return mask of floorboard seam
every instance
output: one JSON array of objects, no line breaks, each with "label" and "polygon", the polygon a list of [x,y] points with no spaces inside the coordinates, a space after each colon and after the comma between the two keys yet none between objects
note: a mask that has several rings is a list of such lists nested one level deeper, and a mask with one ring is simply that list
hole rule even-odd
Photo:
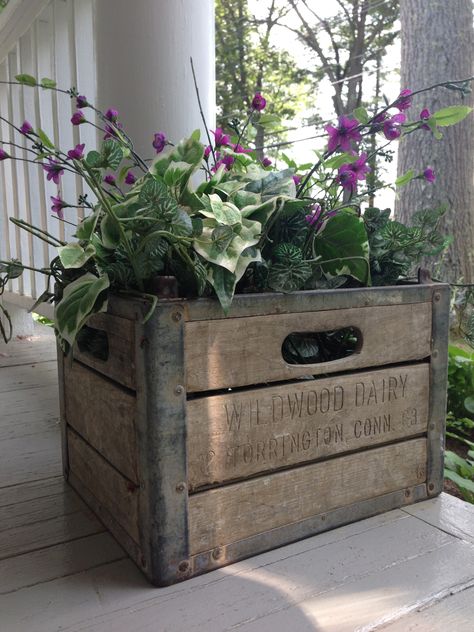
[{"label": "floorboard seam", "polygon": [[474,546],[474,542],[469,538],[465,538],[458,534],[448,530],[444,528],[437,524],[433,524],[433,523],[423,518],[418,515],[415,515],[407,511],[406,512],[402,507],[402,511],[408,515],[414,518],[419,520],[425,524],[426,524],[464,543]]}]

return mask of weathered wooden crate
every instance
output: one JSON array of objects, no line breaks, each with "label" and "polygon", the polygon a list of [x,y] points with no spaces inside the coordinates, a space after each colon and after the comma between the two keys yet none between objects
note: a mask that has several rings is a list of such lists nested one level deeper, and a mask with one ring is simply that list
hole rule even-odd
[{"label": "weathered wooden crate", "polygon": [[[166,585],[337,526],[438,494],[442,487],[442,443],[444,430],[449,291],[446,285],[430,284],[377,288],[303,292],[285,295],[238,295],[227,318],[215,300],[162,300],[145,326],[142,318],[149,306],[138,300],[111,300],[108,313],[94,316],[88,325],[106,333],[109,357],[103,361],[76,350],[73,361],[60,357],[60,364],[65,473],[71,484],[88,503],[153,583]],[[289,365],[282,358],[282,342],[292,332],[320,332],[346,327],[355,327],[362,333],[357,352],[343,359],[312,365]]]}]

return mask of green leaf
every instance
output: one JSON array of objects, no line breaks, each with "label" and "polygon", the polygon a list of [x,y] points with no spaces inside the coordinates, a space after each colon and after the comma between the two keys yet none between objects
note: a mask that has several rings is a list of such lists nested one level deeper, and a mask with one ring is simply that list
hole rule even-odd
[{"label": "green leaf", "polygon": [[405,185],[411,181],[415,176],[415,172],[411,169],[404,174],[398,177],[395,181],[395,185],[400,187]]},{"label": "green leaf", "polygon": [[335,156],[323,162],[323,166],[328,169],[337,169],[344,164],[349,164],[354,162],[358,159],[358,155],[352,155],[347,153],[343,153]]},{"label": "green leaf", "polygon": [[0,263],[0,273],[3,273],[7,275],[9,279],[14,279],[20,277],[24,270],[23,265],[20,260],[14,259],[4,263]]},{"label": "green leaf", "polygon": [[123,158],[123,152],[122,148],[120,144],[114,140],[108,139],[103,143],[101,151],[101,155],[102,163],[100,166],[103,168],[109,168],[112,170],[116,170],[119,166]]},{"label": "green leaf", "polygon": [[199,140],[200,132],[196,129],[190,137],[181,141],[177,146],[170,149],[166,152],[158,155],[150,167],[150,173],[163,177],[168,167],[171,162],[184,162],[193,165],[194,171],[201,164],[204,153],[204,147]]},{"label": "green leaf", "polygon": [[23,85],[27,85],[33,87],[37,85],[38,85],[37,82],[36,78],[28,74],[20,74],[15,76],[15,80],[19,83]]},{"label": "green leaf", "polygon": [[450,126],[455,124],[463,120],[472,111],[472,107],[461,105],[456,105],[443,108],[434,113],[431,118],[435,121],[438,126],[443,127]]},{"label": "green leaf", "polygon": [[469,396],[464,399],[464,405],[466,409],[469,413],[474,414],[474,398],[473,396]]},{"label": "green leaf", "polygon": [[54,150],[55,148],[54,144],[52,142],[44,131],[40,128],[39,127],[36,131],[36,132],[41,141],[44,146],[50,149]]},{"label": "green leaf", "polygon": [[90,150],[92,151],[89,151],[86,157],[86,164],[92,168],[100,168],[102,165],[102,158],[99,152],[95,150]]},{"label": "green leaf", "polygon": [[102,220],[100,224],[100,228],[102,237],[102,242],[104,247],[108,249],[115,249],[119,245],[121,238],[121,234],[119,222],[116,218],[110,215],[105,215]]},{"label": "green leaf", "polygon": [[173,161],[168,166],[163,176],[163,180],[170,190],[171,195],[179,202],[188,184],[190,178],[195,169],[194,165],[182,161],[178,162]]},{"label": "green leaf", "polygon": [[324,230],[315,238],[315,254],[320,256],[322,260],[320,264],[325,274],[333,276],[350,275],[366,285],[370,285],[369,258],[369,249],[368,238],[363,219],[354,214],[350,214],[342,212],[328,220]]},{"label": "green leaf", "polygon": [[40,82],[41,87],[45,88],[46,89],[52,89],[56,88],[57,84],[54,80],[47,78],[42,78]]},{"label": "green leaf", "polygon": [[234,204],[227,202],[223,202],[217,194],[212,194],[208,196],[203,196],[202,201],[205,206],[206,207],[199,212],[206,217],[215,219],[218,223],[230,226],[242,223],[242,216],[240,211]]},{"label": "green leaf", "polygon": [[79,243],[75,242],[76,243],[70,243],[65,246],[58,248],[59,258],[64,268],[68,269],[73,268],[73,269],[80,268],[92,257],[95,255],[95,247],[91,244],[87,244],[84,250]]},{"label": "green leaf", "polygon": [[60,340],[66,342],[71,346],[74,344],[77,334],[91,314],[98,311],[105,310],[106,306],[106,297],[101,296],[109,286],[109,280],[106,274],[98,278],[90,273],[86,273],[68,285],[64,290],[63,297],[56,306],[54,319]]},{"label": "green leaf", "polygon": [[369,116],[366,109],[362,107],[358,107],[353,111],[354,116],[360,123],[365,124],[369,121]]},{"label": "green leaf", "polygon": [[231,306],[236,283],[236,279],[234,274],[228,270],[218,265],[211,265],[209,269],[208,278],[209,283],[212,285],[225,314],[227,315]]},{"label": "green leaf", "polygon": [[303,260],[296,261],[288,260],[280,260],[271,265],[268,277],[268,284],[271,289],[286,293],[302,289],[305,283],[310,277],[312,273],[312,268],[311,264]]},{"label": "green leaf", "polygon": [[296,195],[296,188],[292,177],[293,173],[293,169],[286,169],[279,172],[272,172],[262,178],[250,182],[245,188],[245,190],[260,194],[263,202],[267,201],[269,198],[279,196],[286,196],[294,198]]},{"label": "green leaf", "polygon": [[234,233],[234,237],[224,251],[220,251],[212,237],[213,232],[217,225],[217,221],[210,219],[206,219],[203,223],[203,231],[201,235],[193,240],[193,244],[194,248],[198,254],[211,263],[221,266],[233,273],[236,271],[239,258],[246,249],[257,244],[259,240],[261,229],[261,225],[259,222],[243,219],[241,228],[239,226],[239,234]]}]

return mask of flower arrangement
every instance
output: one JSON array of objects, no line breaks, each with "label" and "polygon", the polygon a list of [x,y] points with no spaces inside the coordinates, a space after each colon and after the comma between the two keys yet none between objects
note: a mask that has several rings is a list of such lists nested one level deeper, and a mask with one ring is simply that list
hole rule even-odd
[{"label": "flower arrangement", "polygon": [[[160,130],[150,140],[155,156],[151,161],[138,155],[114,108],[102,113],[75,89],[60,90],[52,80],[19,75],[14,83],[68,94],[78,106],[70,121],[73,126],[94,125],[103,133],[103,142],[96,151],[79,144],[64,151],[54,145],[42,129],[35,129],[27,120],[19,126],[8,122],[27,146],[28,160],[43,167],[47,179],[58,185],[58,194],[51,197],[51,212],[65,222],[69,209],[84,208],[85,218],[76,226],[74,242],[65,243],[39,228],[12,218],[14,223],[57,248],[57,255],[43,272],[47,277],[47,289],[38,300],[55,302],[55,327],[64,351],[69,350],[90,314],[105,309],[109,292],[145,296],[155,308],[157,276],[176,277],[179,297],[194,297],[215,294],[227,313],[235,292],[290,291],[306,289],[392,284],[408,274],[421,257],[442,251],[446,241],[435,231],[441,211],[420,211],[414,216],[412,228],[390,219],[390,211],[368,208],[362,213],[362,203],[373,190],[366,182],[373,154],[362,148],[374,133],[387,140],[378,151],[404,135],[420,131],[441,135],[438,129],[461,121],[471,110],[465,106],[450,106],[432,114],[425,108],[413,122],[407,119],[412,93],[407,89],[381,110],[370,113],[361,108],[325,128],[328,136],[327,149],[318,153],[315,165],[299,165],[285,156],[286,168],[277,169],[269,158],[259,159],[255,151],[247,147],[246,132],[255,124],[265,125],[266,98],[257,92],[244,122],[233,120],[230,129],[207,130],[207,142],[202,144],[198,130],[174,146]],[[82,195],[77,201],[63,200],[60,191],[62,178],[80,175],[95,196]],[[0,294],[9,279],[19,276],[27,267],[17,260],[0,262]],[[418,177],[432,183],[436,175],[428,165],[422,173],[407,172],[395,182],[399,187]],[[13,159],[5,142],[0,150],[0,160]],[[195,186],[193,176],[198,170],[202,175],[201,182]]]}]

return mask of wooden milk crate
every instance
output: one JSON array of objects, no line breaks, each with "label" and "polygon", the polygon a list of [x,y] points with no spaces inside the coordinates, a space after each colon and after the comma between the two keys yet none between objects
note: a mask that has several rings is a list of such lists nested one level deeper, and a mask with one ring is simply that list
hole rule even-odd
[{"label": "wooden milk crate", "polygon": [[[167,585],[305,537],[438,494],[442,488],[442,450],[446,398],[449,289],[444,285],[431,283],[391,287],[237,296],[226,318],[216,300],[162,300],[148,323],[141,324],[149,305],[138,300],[111,300],[108,313],[92,316],[88,325],[104,332],[108,340],[108,360],[100,360],[76,350],[73,361],[60,357],[61,396],[65,475],[154,584]],[[321,332],[346,327],[356,327],[362,335],[356,353],[342,359],[313,365],[289,365],[282,358],[282,342],[291,332]]]}]

